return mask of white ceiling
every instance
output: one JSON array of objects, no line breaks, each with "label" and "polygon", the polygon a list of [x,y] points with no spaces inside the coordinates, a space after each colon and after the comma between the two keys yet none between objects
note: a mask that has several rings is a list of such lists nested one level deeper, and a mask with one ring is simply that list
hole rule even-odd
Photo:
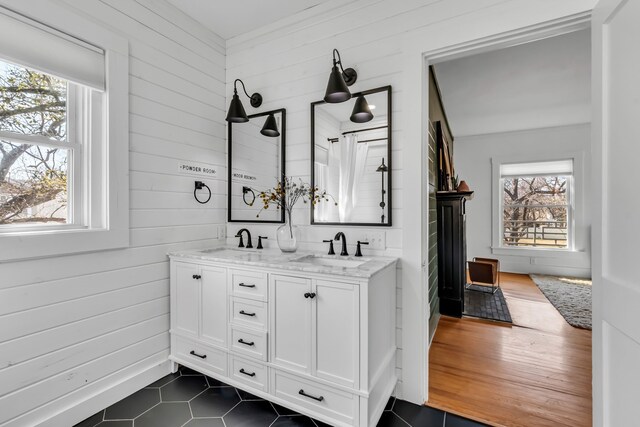
[{"label": "white ceiling", "polygon": [[215,33],[225,39],[229,39],[273,22],[291,16],[330,0],[191,0],[167,0],[172,4]]},{"label": "white ceiling", "polygon": [[454,137],[541,128],[590,122],[590,30],[584,30],[508,48],[448,61],[434,65],[448,120]]}]

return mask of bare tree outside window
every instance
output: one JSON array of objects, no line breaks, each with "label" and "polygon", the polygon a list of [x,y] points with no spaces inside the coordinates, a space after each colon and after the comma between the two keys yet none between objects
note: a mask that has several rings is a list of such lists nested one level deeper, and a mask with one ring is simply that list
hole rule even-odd
[{"label": "bare tree outside window", "polygon": [[[68,162],[71,151],[58,146],[47,146],[46,139],[59,142],[67,141],[67,99],[68,85],[66,81],[22,67],[0,61],[0,129],[3,133],[0,139],[0,225],[26,223],[66,223],[68,219]],[[42,137],[42,143],[27,143],[28,139],[20,139],[21,135]]]},{"label": "bare tree outside window", "polygon": [[504,246],[517,247],[568,248],[569,197],[568,190],[570,176],[542,176],[530,177],[523,176],[503,178],[503,233],[502,237]]}]

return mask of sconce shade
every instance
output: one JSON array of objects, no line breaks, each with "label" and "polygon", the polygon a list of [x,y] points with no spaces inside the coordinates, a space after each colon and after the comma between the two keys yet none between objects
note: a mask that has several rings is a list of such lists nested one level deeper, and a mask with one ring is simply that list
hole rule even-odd
[{"label": "sconce shade", "polygon": [[337,65],[334,65],[330,74],[324,99],[328,103],[339,103],[347,101],[351,98],[351,94],[343,76]]},{"label": "sconce shade", "polygon": [[226,121],[231,122],[238,123],[242,123],[250,121],[248,117],[236,91],[235,90],[230,104],[226,118]]},{"label": "sconce shade", "polygon": [[276,137],[281,136],[277,126],[277,122],[273,114],[269,114],[260,132],[263,135],[269,137]]},{"label": "sconce shade", "polygon": [[356,100],[354,107],[352,111],[352,115],[350,116],[350,120],[355,123],[364,123],[369,121],[373,119],[373,115],[371,111],[368,103],[363,95],[360,95]]},{"label": "sconce shade", "polygon": [[384,158],[382,158],[382,162],[380,166],[377,168],[376,172],[388,172],[388,168],[385,164]]}]

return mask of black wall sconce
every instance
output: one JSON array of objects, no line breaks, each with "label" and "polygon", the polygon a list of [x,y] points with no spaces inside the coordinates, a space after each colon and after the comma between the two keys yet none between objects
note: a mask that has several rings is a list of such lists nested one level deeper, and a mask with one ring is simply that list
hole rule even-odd
[{"label": "black wall sconce", "polygon": [[369,105],[364,95],[360,95],[356,100],[354,107],[352,111],[352,115],[350,116],[350,120],[355,123],[363,123],[371,121],[374,117],[372,113]]},{"label": "black wall sconce", "polygon": [[269,137],[276,137],[281,136],[277,126],[277,122],[273,113],[268,115],[268,116],[260,132],[263,135]]},{"label": "black wall sconce", "polygon": [[[324,101],[328,103],[339,103],[347,101],[352,97],[348,87],[355,83],[357,79],[357,72],[352,68],[344,69],[342,63],[340,55],[337,49],[333,49],[333,66],[330,75],[325,94]],[[340,66],[340,70],[338,69],[338,65]]]},{"label": "black wall sconce", "polygon": [[[243,90],[247,97],[250,98],[250,103],[252,107],[257,108],[261,106],[263,99],[261,95],[257,92],[251,95],[247,93],[244,83],[241,79],[236,79],[234,82],[234,94],[231,101],[226,119],[226,121],[236,123],[244,123],[249,121],[249,119],[238,95],[237,88],[237,84],[239,81],[242,85]],[[260,132],[263,135],[269,137],[276,137],[281,136],[277,126],[277,122],[273,114],[270,114],[267,118]]]},{"label": "black wall sconce", "polygon": [[237,84],[239,81],[242,85],[243,90],[247,97],[250,98],[250,103],[254,108],[258,108],[262,103],[262,96],[257,92],[252,95],[249,95],[242,80],[236,79],[234,82],[234,94],[231,101],[226,119],[227,122],[241,123],[248,122],[249,120],[238,94],[237,89]]}]

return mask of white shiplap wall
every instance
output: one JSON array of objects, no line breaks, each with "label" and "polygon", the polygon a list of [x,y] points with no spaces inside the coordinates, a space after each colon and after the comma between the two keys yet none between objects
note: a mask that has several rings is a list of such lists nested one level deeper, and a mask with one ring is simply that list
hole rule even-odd
[{"label": "white shiplap wall", "polygon": [[[309,181],[310,141],[310,103],[323,97],[330,69],[332,48],[339,48],[345,67],[354,67],[358,72],[358,80],[352,90],[357,91],[391,84],[393,88],[393,227],[386,230],[386,249],[380,253],[402,257],[398,272],[397,309],[398,344],[397,364],[400,381],[397,395],[418,403],[427,396],[425,382],[428,312],[425,283],[421,268],[427,257],[426,106],[426,81],[422,70],[424,53],[590,10],[595,0],[541,1],[517,0],[403,0],[358,0],[347,3],[335,0],[227,41],[227,97],[232,93],[231,81],[241,77],[253,91],[259,91],[264,97],[263,110],[287,107],[287,174]],[[325,250],[321,240],[331,237],[339,230],[345,231],[350,243],[363,239],[372,229],[348,227],[310,226],[307,209],[302,205],[295,214],[295,222],[305,225],[302,234],[303,248]],[[252,226],[263,235],[273,235],[275,226]],[[230,236],[237,232],[238,225],[231,225],[228,230]],[[366,253],[376,253],[367,247]]]},{"label": "white shiplap wall", "polygon": [[[0,264],[0,425],[33,425],[49,417],[48,425],[72,425],[166,373],[169,342],[168,263],[166,253],[175,250],[210,246],[218,236],[218,226],[226,222],[225,97],[225,41],[167,4],[150,0],[125,1],[113,0],[70,0],[56,3],[63,8],[69,7],[130,40],[130,245],[128,249]],[[192,197],[194,178],[177,174],[178,159],[212,164],[218,171],[218,180],[204,178],[214,194],[210,204],[200,205]]]}]

